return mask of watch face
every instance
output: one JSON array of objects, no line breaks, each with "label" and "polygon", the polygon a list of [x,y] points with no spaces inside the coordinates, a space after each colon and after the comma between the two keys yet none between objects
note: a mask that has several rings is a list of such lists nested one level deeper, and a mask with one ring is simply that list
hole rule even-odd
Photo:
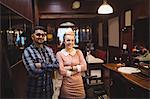
[{"label": "watch face", "polygon": [[74,9],[78,9],[80,6],[80,2],[78,1],[74,1],[72,7]]}]

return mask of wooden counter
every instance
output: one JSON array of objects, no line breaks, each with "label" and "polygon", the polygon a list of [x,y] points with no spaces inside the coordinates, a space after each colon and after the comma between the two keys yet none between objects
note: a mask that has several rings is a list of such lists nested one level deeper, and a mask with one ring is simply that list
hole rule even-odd
[{"label": "wooden counter", "polygon": [[109,69],[117,72],[120,74],[128,80],[134,83],[135,84],[136,84],[141,87],[145,89],[150,90],[150,78],[146,77],[142,77],[144,76],[140,77],[142,76],[137,73],[133,74],[127,74],[119,72],[118,69],[117,65],[112,63],[110,63],[102,65]]},{"label": "wooden counter", "polygon": [[140,73],[128,74],[122,73],[118,71],[118,66],[116,64],[112,63],[107,63],[109,64],[103,64],[103,77],[105,86],[107,93],[110,98],[149,98],[150,86],[150,78],[149,78],[146,76]]}]

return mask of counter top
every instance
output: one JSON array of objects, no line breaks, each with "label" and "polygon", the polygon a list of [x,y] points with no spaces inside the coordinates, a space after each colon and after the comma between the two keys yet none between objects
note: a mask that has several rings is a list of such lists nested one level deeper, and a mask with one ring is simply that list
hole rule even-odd
[{"label": "counter top", "polygon": [[150,90],[150,78],[144,76],[141,74],[140,76],[140,73],[128,74],[122,73],[118,71],[118,67],[117,64],[111,63],[107,63],[109,64],[103,64],[103,66],[109,69],[119,73],[120,74],[125,78],[135,84],[145,89]]}]

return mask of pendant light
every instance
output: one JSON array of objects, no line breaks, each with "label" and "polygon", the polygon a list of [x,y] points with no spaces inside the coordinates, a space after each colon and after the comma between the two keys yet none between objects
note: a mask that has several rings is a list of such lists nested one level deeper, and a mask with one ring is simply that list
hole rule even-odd
[{"label": "pendant light", "polygon": [[98,14],[109,14],[113,13],[113,9],[107,2],[107,0],[103,0],[103,4],[98,8]]}]

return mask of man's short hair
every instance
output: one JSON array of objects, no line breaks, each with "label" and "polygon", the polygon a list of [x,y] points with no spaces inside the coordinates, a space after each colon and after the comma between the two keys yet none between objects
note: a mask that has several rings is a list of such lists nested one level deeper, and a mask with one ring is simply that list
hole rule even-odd
[{"label": "man's short hair", "polygon": [[35,26],[32,31],[32,34],[35,33],[36,30],[44,30],[42,31],[46,32],[46,29],[42,26]]}]

